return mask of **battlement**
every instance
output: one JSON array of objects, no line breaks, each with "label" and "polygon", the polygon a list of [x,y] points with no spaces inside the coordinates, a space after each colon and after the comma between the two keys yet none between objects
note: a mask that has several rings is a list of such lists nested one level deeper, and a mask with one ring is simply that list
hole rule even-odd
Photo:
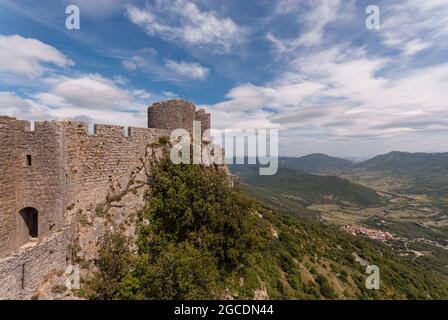
[{"label": "battlement", "polygon": [[18,130],[24,132],[38,132],[47,131],[53,129],[60,128],[63,121],[54,121],[56,120],[48,121],[37,121],[33,122],[25,120],[21,120],[14,117],[4,116],[0,116],[0,128],[7,125],[14,126]]},{"label": "battlement", "polygon": [[[64,256],[69,253],[68,245],[71,239],[52,241],[60,229],[68,228],[70,232],[73,220],[79,212],[95,212],[96,205],[105,202],[110,190],[116,190],[128,185],[132,172],[137,168],[141,168],[145,158],[148,146],[158,141],[161,136],[170,136],[172,129],[183,128],[192,131],[193,121],[201,121],[202,130],[210,129],[210,115],[202,109],[196,111],[195,104],[182,100],[171,100],[154,104],[148,108],[148,128],[95,124],[93,132],[89,132],[89,123],[74,121],[40,121],[32,122],[0,115],[0,282],[5,283],[4,291],[0,290],[0,299],[4,297],[29,297],[50,270],[64,266],[66,262]],[[29,258],[36,255],[48,256],[50,260]],[[21,270],[20,274],[16,274],[16,270]]]},{"label": "battlement", "polygon": [[169,130],[158,128],[149,128],[129,126],[129,127],[124,126],[101,124],[93,124],[94,129],[92,133],[89,132],[89,123],[85,122],[62,120],[64,121],[58,121],[54,120],[50,121],[37,121],[33,122],[25,120],[20,120],[16,118],[7,116],[0,116],[0,139],[3,139],[6,133],[18,135],[25,135],[30,136],[35,135],[37,136],[43,134],[47,135],[53,132],[58,135],[63,131],[67,134],[75,134],[79,136],[89,137],[106,138],[126,138],[139,137],[146,134],[165,134],[169,136]]},{"label": "battlement", "polygon": [[[203,109],[196,111],[195,104],[182,100],[171,100],[153,104],[148,110],[148,128],[119,126],[115,125],[95,124],[93,132],[89,132],[89,123],[74,121],[40,121],[32,122],[0,115],[0,256],[17,249],[29,241],[31,234],[35,234],[38,241],[51,234],[65,223],[66,208],[76,202],[98,203],[103,200],[112,181],[126,180],[129,176],[129,172],[138,163],[145,152],[146,146],[158,141],[161,136],[170,136],[172,129],[183,128],[192,131],[193,121],[200,120],[204,131],[210,127],[210,116]],[[38,224],[34,231],[29,228],[34,216]]]},{"label": "battlement", "polygon": [[148,108],[148,128],[119,126],[115,125],[97,124],[92,125],[94,129],[92,134],[89,133],[89,124],[85,122],[67,120],[59,121],[54,120],[48,121],[38,121],[32,122],[25,120],[19,120],[14,117],[4,116],[0,116],[0,128],[7,126],[15,130],[16,134],[20,132],[36,135],[44,134],[47,135],[51,132],[60,133],[61,130],[82,136],[91,136],[113,138],[117,138],[139,136],[143,134],[160,134],[165,133],[168,135],[169,131],[180,128],[183,128],[191,131],[193,126],[193,121],[201,121],[203,131],[210,129],[211,118],[209,113],[206,113],[204,109],[200,109],[196,111],[196,107],[193,103],[179,99],[174,99],[155,103]]}]

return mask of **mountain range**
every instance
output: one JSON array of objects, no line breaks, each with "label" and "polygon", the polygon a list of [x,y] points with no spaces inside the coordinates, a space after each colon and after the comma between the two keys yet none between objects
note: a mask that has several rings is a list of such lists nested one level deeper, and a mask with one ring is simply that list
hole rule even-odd
[{"label": "mountain range", "polygon": [[287,169],[311,173],[326,174],[357,173],[362,172],[367,173],[372,172],[379,173],[384,176],[403,178],[407,178],[408,184],[404,190],[414,193],[443,195],[448,192],[448,153],[416,153],[393,151],[386,154],[376,156],[368,160],[356,163],[349,160],[334,157],[323,154],[312,154],[297,158],[287,157],[279,157],[279,167]]},{"label": "mountain range", "polygon": [[414,153],[394,151],[385,154],[376,156],[368,160],[357,163],[345,159],[334,157],[319,153],[311,154],[301,157],[296,158],[292,157],[279,157],[279,166],[289,169],[307,172],[312,172],[321,173],[355,169],[359,169],[375,171],[386,171],[397,174],[418,174],[434,172],[448,171],[448,153]]},{"label": "mountain range", "polygon": [[350,169],[355,165],[352,161],[344,159],[334,157],[319,153],[311,154],[299,158],[289,157],[279,157],[279,166],[289,169],[293,170],[297,170],[307,172],[332,172],[342,170]]}]

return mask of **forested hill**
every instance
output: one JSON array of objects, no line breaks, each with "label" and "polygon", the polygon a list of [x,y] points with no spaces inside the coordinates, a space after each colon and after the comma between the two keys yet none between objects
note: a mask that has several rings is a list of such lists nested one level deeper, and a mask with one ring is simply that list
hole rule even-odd
[{"label": "forested hill", "polygon": [[270,176],[260,176],[257,166],[237,165],[230,166],[232,172],[240,178],[242,183],[252,186],[264,188],[267,192],[274,191],[278,194],[288,195],[304,202],[305,205],[310,205],[316,203],[324,203],[353,204],[364,207],[369,206],[378,206],[383,205],[385,200],[380,197],[375,190],[369,188],[358,184],[353,183],[345,179],[331,175],[317,175],[283,168],[279,168],[277,174]]},{"label": "forested hill", "polygon": [[[271,211],[232,188],[226,170],[192,165],[173,165],[168,158],[153,164],[148,179],[151,190],[146,199],[146,209],[141,212],[137,220],[138,240],[133,244],[121,232],[109,233],[101,239],[97,263],[98,271],[93,279],[89,279],[83,289],[86,296],[103,299],[218,299],[227,298],[250,299],[256,298],[285,299],[427,299],[448,298],[448,281],[441,276],[395,257],[386,246],[371,243],[344,233],[332,227],[305,221]],[[368,290],[365,285],[365,267],[360,260],[379,266],[381,273],[381,288],[377,290]]]}]

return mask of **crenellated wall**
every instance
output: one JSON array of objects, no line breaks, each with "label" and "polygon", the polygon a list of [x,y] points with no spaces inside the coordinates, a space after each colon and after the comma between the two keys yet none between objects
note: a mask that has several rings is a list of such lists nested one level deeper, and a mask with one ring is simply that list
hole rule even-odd
[{"label": "crenellated wall", "polygon": [[[0,117],[0,284],[0,299],[9,298],[29,298],[37,289],[47,272],[64,269],[69,251],[69,245],[74,242],[65,235],[55,239],[55,235],[68,228],[74,235],[73,222],[77,211],[94,211],[96,205],[104,201],[109,193],[128,184],[132,171],[141,162],[148,145],[158,141],[161,136],[170,136],[169,130],[150,128],[123,127],[107,125],[95,125],[94,135],[88,135],[88,127],[86,123],[67,121],[58,122],[54,121],[36,122],[34,131],[30,131],[30,123],[7,117]],[[31,238],[26,223],[19,211],[28,207],[38,210],[38,239]]]},{"label": "crenellated wall", "polygon": [[[9,298],[25,298],[33,294],[50,271],[64,269],[69,252],[69,246],[76,238],[77,214],[81,212],[95,212],[95,206],[105,201],[107,196],[127,186],[133,170],[143,162],[147,146],[158,141],[161,136],[170,136],[171,129],[184,128],[191,131],[194,120],[201,120],[203,130],[210,128],[210,115],[201,110],[196,111],[194,104],[181,100],[172,100],[154,105],[148,109],[149,128],[125,127],[106,125],[95,125],[93,134],[88,134],[88,123],[72,121],[47,121],[35,122],[33,131],[29,122],[0,115],[0,299]],[[37,225],[37,230],[29,227]]]},{"label": "crenellated wall", "polygon": [[110,188],[119,185],[124,185],[128,182],[130,173],[144,153],[147,145],[157,141],[161,135],[169,136],[170,131],[162,129],[112,126],[108,125],[95,125],[94,135],[88,135],[88,127],[87,123],[65,121],[61,122],[53,121],[35,122],[35,129],[31,131],[29,122],[7,117],[0,117],[0,198],[0,257],[19,248],[30,241],[29,230],[23,218],[19,213],[21,209],[29,207],[34,208],[38,211],[38,240],[43,239],[53,231],[63,226],[67,219],[66,209],[78,203],[83,207],[103,201]]},{"label": "crenellated wall", "polygon": [[44,237],[63,225],[64,220],[63,197],[63,156],[62,145],[63,137],[62,124],[55,122],[36,122],[34,131],[30,131],[30,122],[17,120],[13,118],[2,117],[0,132],[1,149],[0,164],[1,175],[0,214],[1,227],[0,238],[0,256],[18,248],[30,241],[29,231],[26,222],[19,213],[21,209],[29,207],[34,208],[38,211],[38,231],[39,239]]},{"label": "crenellated wall", "polygon": [[86,210],[105,200],[106,196],[111,189],[126,186],[129,181],[131,172],[141,160],[147,145],[158,141],[161,136],[170,136],[170,131],[162,129],[129,127],[125,136],[125,127],[106,125],[95,125],[94,135],[87,135],[87,124],[75,122],[64,122],[64,133],[65,173],[66,177],[65,198],[66,206],[75,205],[77,209],[82,209]]}]

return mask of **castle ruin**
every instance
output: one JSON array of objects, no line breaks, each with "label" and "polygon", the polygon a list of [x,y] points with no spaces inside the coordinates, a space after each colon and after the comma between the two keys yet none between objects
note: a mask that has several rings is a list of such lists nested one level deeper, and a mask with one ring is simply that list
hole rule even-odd
[{"label": "castle ruin", "polygon": [[197,111],[194,104],[181,100],[171,100],[153,104],[148,110],[148,128],[95,125],[93,134],[89,134],[87,123],[72,121],[48,121],[36,122],[32,131],[30,122],[0,115],[0,299],[26,299],[35,294],[46,277],[53,272],[65,270],[74,232],[75,219],[73,208],[79,211],[90,210],[105,199],[111,185],[127,185],[130,173],[136,166],[144,153],[147,145],[157,142],[161,136],[170,136],[171,130],[178,128],[192,130],[193,121],[201,121],[202,130],[210,129],[210,115],[201,109]]}]

